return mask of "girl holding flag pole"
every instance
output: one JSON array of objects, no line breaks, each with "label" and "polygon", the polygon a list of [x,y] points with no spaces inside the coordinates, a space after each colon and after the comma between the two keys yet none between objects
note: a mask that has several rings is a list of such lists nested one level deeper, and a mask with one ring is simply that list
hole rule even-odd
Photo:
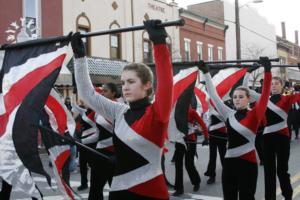
[{"label": "girl holding flag pole", "polygon": [[152,84],[153,80],[151,70],[146,65],[134,63],[125,66],[121,76],[123,97],[130,104],[128,105],[112,101],[95,92],[88,74],[84,46],[79,33],[75,34],[72,39],[72,46],[75,57],[75,77],[79,96],[91,107],[98,113],[110,121],[114,122],[114,132],[113,141],[115,149],[116,159],[116,167],[113,178],[109,198],[110,200],[125,199],[137,200],[156,199],[170,199],[161,168],[161,158],[164,144],[166,137],[170,111],[171,111],[173,78],[172,68],[170,56],[166,43],[167,34],[164,28],[158,25],[162,22],[158,20],[149,20],[144,22],[147,31],[150,39],[154,44],[154,55],[156,63],[157,77],[157,86],[155,102],[151,104],[149,98],[152,92]]},{"label": "girl holding flag pole", "polygon": [[224,200],[255,200],[255,195],[258,169],[254,142],[255,140],[255,135],[263,115],[266,109],[270,92],[271,78],[271,64],[269,58],[261,58],[261,61],[265,68],[264,80],[262,96],[257,104],[250,110],[248,110],[248,106],[250,99],[249,89],[243,87],[239,87],[234,90],[233,99],[234,106],[236,110],[234,110],[225,105],[222,100],[218,95],[212,82],[208,67],[204,62],[198,67],[204,74],[205,79],[208,92],[211,97],[216,108],[226,121],[226,124],[228,136],[228,148],[225,157],[222,175],[222,181]]}]

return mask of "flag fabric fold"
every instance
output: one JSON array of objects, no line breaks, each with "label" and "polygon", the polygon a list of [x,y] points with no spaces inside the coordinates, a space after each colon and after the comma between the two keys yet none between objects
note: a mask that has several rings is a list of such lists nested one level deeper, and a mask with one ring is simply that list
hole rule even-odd
[{"label": "flag fabric fold", "polygon": [[193,67],[188,69],[180,70],[173,78],[173,92],[172,109],[168,128],[168,132],[169,140],[174,142],[178,142],[184,144],[184,136],[188,134],[188,109],[190,105],[196,80],[198,75],[199,71],[197,67]]},{"label": "flag fabric fold", "polygon": [[213,82],[216,87],[217,92],[221,98],[225,101],[229,99],[233,90],[240,85],[242,85],[243,78],[247,71],[247,68],[238,69],[234,68],[230,68],[228,69],[220,70],[212,79]]},{"label": "flag fabric fold", "polygon": [[67,43],[50,44],[37,46],[12,49],[6,50],[2,68],[0,74],[0,105],[0,177],[17,189],[22,191],[32,197],[41,199],[42,196],[32,178],[31,172],[43,175],[47,178],[48,183],[50,183],[50,178],[43,168],[38,152],[37,143],[37,135],[38,131],[36,126],[39,122],[40,114],[44,106],[51,89],[59,73],[66,54],[67,47]]},{"label": "flag fabric fold", "polygon": [[[81,197],[73,191],[69,184],[69,161],[71,152],[70,149],[70,144],[63,141],[52,133],[45,132],[44,130],[41,130],[42,135],[42,139],[49,154],[50,160],[52,162],[55,179],[58,185],[58,188],[65,198],[74,200],[77,199],[81,199]],[[47,126],[59,134],[64,135],[67,133],[72,137],[74,136],[75,128],[76,124],[74,119],[70,112],[64,104],[59,94],[53,89],[52,89],[45,106],[45,114],[48,115],[44,117],[43,125]]]}]

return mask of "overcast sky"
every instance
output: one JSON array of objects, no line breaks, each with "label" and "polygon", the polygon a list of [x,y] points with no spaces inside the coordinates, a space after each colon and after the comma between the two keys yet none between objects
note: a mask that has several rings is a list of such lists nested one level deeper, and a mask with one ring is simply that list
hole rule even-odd
[{"label": "overcast sky", "polygon": [[[262,0],[265,2],[256,4],[253,3],[248,3],[252,0],[239,0],[240,5],[248,4],[251,8],[256,9],[260,15],[264,16],[271,24],[275,25],[277,35],[282,36],[281,27],[281,21],[285,21],[286,25],[287,39],[294,43],[295,39],[295,30],[298,30],[300,35],[300,0]],[[186,8],[187,5],[199,3],[209,1],[207,0],[175,0],[180,7]],[[234,2],[234,0],[226,0],[230,2]],[[168,0],[169,3],[172,0]]]}]

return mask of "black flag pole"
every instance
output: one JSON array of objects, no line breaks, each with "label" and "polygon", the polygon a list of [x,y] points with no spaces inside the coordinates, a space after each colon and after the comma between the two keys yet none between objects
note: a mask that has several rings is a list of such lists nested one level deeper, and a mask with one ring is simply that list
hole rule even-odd
[{"label": "black flag pole", "polygon": [[[82,34],[80,35],[84,38],[86,37],[97,36],[111,34],[121,33],[135,31],[146,29],[144,25],[138,25],[136,26],[128,27],[116,29],[112,29],[104,31],[94,32]],[[170,21],[164,22],[160,24],[157,24],[158,27],[162,27],[177,26],[183,26],[185,23],[184,19],[178,19],[180,20]]]},{"label": "black flag pole", "polygon": [[[251,64],[222,64],[224,65],[220,64],[210,64],[206,65],[208,66],[212,69],[219,69],[236,68],[244,68],[256,65],[258,65],[258,63],[255,63]],[[300,67],[300,66],[296,65],[272,65],[272,69],[274,67],[284,68],[293,67]]]},{"label": "black flag pole", "polygon": [[[232,60],[216,61],[205,61],[206,64],[221,64],[225,63],[223,64],[230,63],[260,63],[260,59],[249,59],[247,60]],[[274,59],[269,59],[271,63],[272,62],[279,62],[279,58],[272,58]]]},{"label": "black flag pole", "polygon": [[[10,49],[27,47],[32,46],[44,45],[50,43],[67,42],[71,40],[71,34],[67,35],[69,36],[61,36],[48,38],[32,40],[27,41],[14,44],[8,44],[0,45],[0,50],[6,50]],[[112,34],[128,32],[141,30],[145,29],[145,25],[136,25],[138,26],[124,27],[126,28],[111,29],[103,31],[93,32],[82,34],[81,35],[82,38],[97,36]],[[158,27],[182,26],[186,23],[185,22],[184,19],[178,19],[178,20],[163,22],[161,24],[157,24]]]},{"label": "black flag pole", "polygon": [[106,159],[111,162],[113,163],[114,162],[112,158],[95,150],[95,149],[89,147],[81,143],[70,137],[65,136],[58,133],[44,126],[40,125],[33,125],[49,133],[54,134],[54,136],[59,137],[59,138],[64,140],[72,144],[74,144],[82,148],[83,148],[88,151],[95,154],[96,155]]},{"label": "black flag pole", "polygon": [[300,64],[296,65],[272,65],[272,67],[296,67],[300,68]]},{"label": "black flag pole", "polygon": [[[250,59],[248,60],[233,60],[215,61],[190,61],[176,62],[172,62],[173,67],[174,66],[183,67],[191,67],[200,65],[204,63],[213,68],[216,67],[214,68],[218,69],[218,67],[230,68],[231,67],[240,67],[240,68],[244,67],[248,67],[252,65],[253,64],[233,64],[231,65],[227,63],[258,63],[261,61],[258,59]],[[272,62],[279,62],[279,58],[275,58],[273,59],[268,59]],[[149,63],[148,66],[153,66],[156,64],[152,63]]]}]

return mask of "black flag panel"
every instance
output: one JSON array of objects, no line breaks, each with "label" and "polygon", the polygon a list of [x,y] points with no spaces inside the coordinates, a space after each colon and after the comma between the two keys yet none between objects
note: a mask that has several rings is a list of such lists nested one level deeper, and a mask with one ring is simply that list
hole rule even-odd
[{"label": "black flag panel", "polygon": [[38,124],[40,113],[44,106],[51,89],[59,73],[66,54],[67,43],[61,44],[50,44],[31,47],[18,48],[6,50],[2,69],[0,74],[1,87],[2,105],[4,112],[0,113],[0,177],[10,184],[22,191],[33,197],[40,198],[41,196],[31,176],[31,171],[45,176],[50,184],[50,178],[44,170],[38,154],[37,143],[37,129],[34,125]]}]

